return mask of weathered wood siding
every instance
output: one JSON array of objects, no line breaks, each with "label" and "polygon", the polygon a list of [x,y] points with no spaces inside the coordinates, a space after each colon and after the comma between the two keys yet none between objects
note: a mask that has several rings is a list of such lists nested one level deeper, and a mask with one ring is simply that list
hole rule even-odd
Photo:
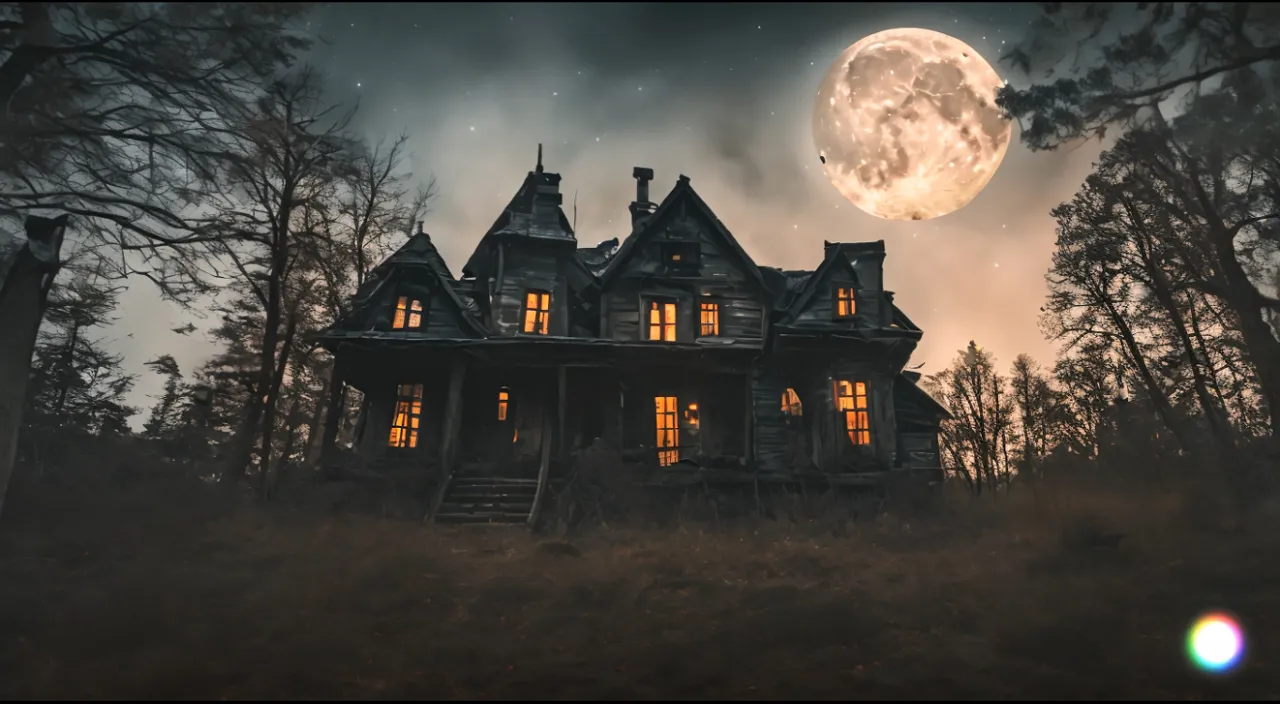
[{"label": "weathered wood siding", "polygon": [[[371,319],[365,323],[373,330],[411,333],[431,338],[455,338],[472,336],[471,332],[465,332],[456,304],[443,289],[439,278],[424,268],[406,267],[392,275],[396,278],[383,289],[383,298],[373,310]],[[401,296],[422,302],[424,321],[421,328],[412,330],[393,330],[394,316],[398,300]]]},{"label": "weathered wood siding", "polygon": [[904,432],[899,434],[898,454],[897,458],[899,466],[906,469],[935,469],[940,468],[938,440],[937,434],[933,432]]},{"label": "weathered wood siding", "polygon": [[766,366],[757,366],[752,373],[752,392],[754,427],[754,451],[756,464],[762,471],[779,472],[789,469],[790,451],[789,435],[791,431],[781,410],[781,397],[788,385],[776,369]]},{"label": "weathered wood siding", "polygon": [[[719,338],[761,340],[765,333],[766,317],[764,296],[743,263],[700,216],[683,211],[678,206],[656,223],[649,225],[607,291],[601,295],[601,335],[609,339],[632,341],[644,340],[646,336],[644,309],[646,297],[670,298],[677,303],[677,342],[691,342],[698,339],[701,301],[712,302],[719,306]],[[689,271],[669,271],[663,257],[664,243],[698,243],[700,267]]]},{"label": "weathered wood siding", "polygon": [[551,292],[549,336],[564,336],[569,334],[571,303],[567,271],[569,263],[568,258],[574,256],[573,247],[557,242],[531,242],[509,241],[498,244],[499,264],[494,268],[493,293],[491,300],[491,327],[497,334],[509,336],[521,333],[527,293],[531,290]]}]

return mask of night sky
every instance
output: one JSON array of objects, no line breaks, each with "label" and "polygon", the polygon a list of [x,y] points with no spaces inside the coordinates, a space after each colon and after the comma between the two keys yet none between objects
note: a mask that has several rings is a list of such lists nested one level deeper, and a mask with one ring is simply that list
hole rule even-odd
[{"label": "night sky", "polygon": [[[534,164],[540,142],[547,170],[563,174],[564,212],[574,219],[582,247],[628,234],[634,165],[654,168],[653,201],[660,201],[683,173],[759,265],[814,269],[822,257],[822,241],[886,240],[885,287],[896,292],[896,303],[926,332],[911,364],[925,363],[923,373],[937,372],[971,339],[993,351],[1004,368],[1022,351],[1050,363],[1054,352],[1036,327],[1054,235],[1049,209],[1072,196],[1099,150],[1091,144],[1067,153],[1031,153],[1015,140],[992,183],[968,207],[931,221],[889,222],[860,212],[840,196],[823,171],[810,136],[812,103],[821,79],[841,51],[867,34],[895,27],[921,27],[952,34],[978,50],[1014,85],[1024,82],[1010,67],[994,63],[1020,36],[1037,10],[1029,3],[623,4],[367,4],[333,4],[317,11],[308,29],[327,39],[310,60],[329,75],[334,102],[360,101],[357,128],[374,140],[409,134],[415,178],[437,177],[440,191],[425,225],[455,273]],[[141,373],[134,403],[147,406],[161,381],[141,371],[148,355],[171,352],[191,372],[213,351],[199,334],[183,337],[166,332],[191,317],[176,308],[139,316],[137,306],[156,307],[154,292],[141,283],[128,292],[123,326],[139,334],[119,340],[131,370]]]}]

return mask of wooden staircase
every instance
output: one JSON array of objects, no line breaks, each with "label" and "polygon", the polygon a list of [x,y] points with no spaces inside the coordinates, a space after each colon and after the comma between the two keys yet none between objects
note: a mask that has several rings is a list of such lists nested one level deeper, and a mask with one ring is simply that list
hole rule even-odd
[{"label": "wooden staircase", "polygon": [[528,522],[535,505],[539,483],[537,479],[453,476],[444,490],[443,496],[432,515],[435,523],[502,524],[524,524]]}]

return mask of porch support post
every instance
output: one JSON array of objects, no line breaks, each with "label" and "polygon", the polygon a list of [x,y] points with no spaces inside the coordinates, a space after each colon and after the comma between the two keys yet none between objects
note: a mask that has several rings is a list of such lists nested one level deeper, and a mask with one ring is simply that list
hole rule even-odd
[{"label": "porch support post", "polygon": [[462,399],[467,363],[464,353],[459,353],[452,359],[449,378],[448,393],[443,424],[440,464],[441,481],[445,481],[452,475],[458,450],[459,438],[462,421]]}]

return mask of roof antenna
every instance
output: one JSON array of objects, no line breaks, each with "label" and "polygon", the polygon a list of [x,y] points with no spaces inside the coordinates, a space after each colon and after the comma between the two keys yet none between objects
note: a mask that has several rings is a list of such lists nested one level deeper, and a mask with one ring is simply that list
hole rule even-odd
[{"label": "roof antenna", "polygon": [[538,152],[536,168],[536,173],[540,174],[543,172],[542,145],[543,144],[539,143],[538,148]]},{"label": "roof antenna", "polygon": [[577,203],[578,190],[575,189],[575,195],[573,203],[573,218],[572,229],[576,232]]}]

